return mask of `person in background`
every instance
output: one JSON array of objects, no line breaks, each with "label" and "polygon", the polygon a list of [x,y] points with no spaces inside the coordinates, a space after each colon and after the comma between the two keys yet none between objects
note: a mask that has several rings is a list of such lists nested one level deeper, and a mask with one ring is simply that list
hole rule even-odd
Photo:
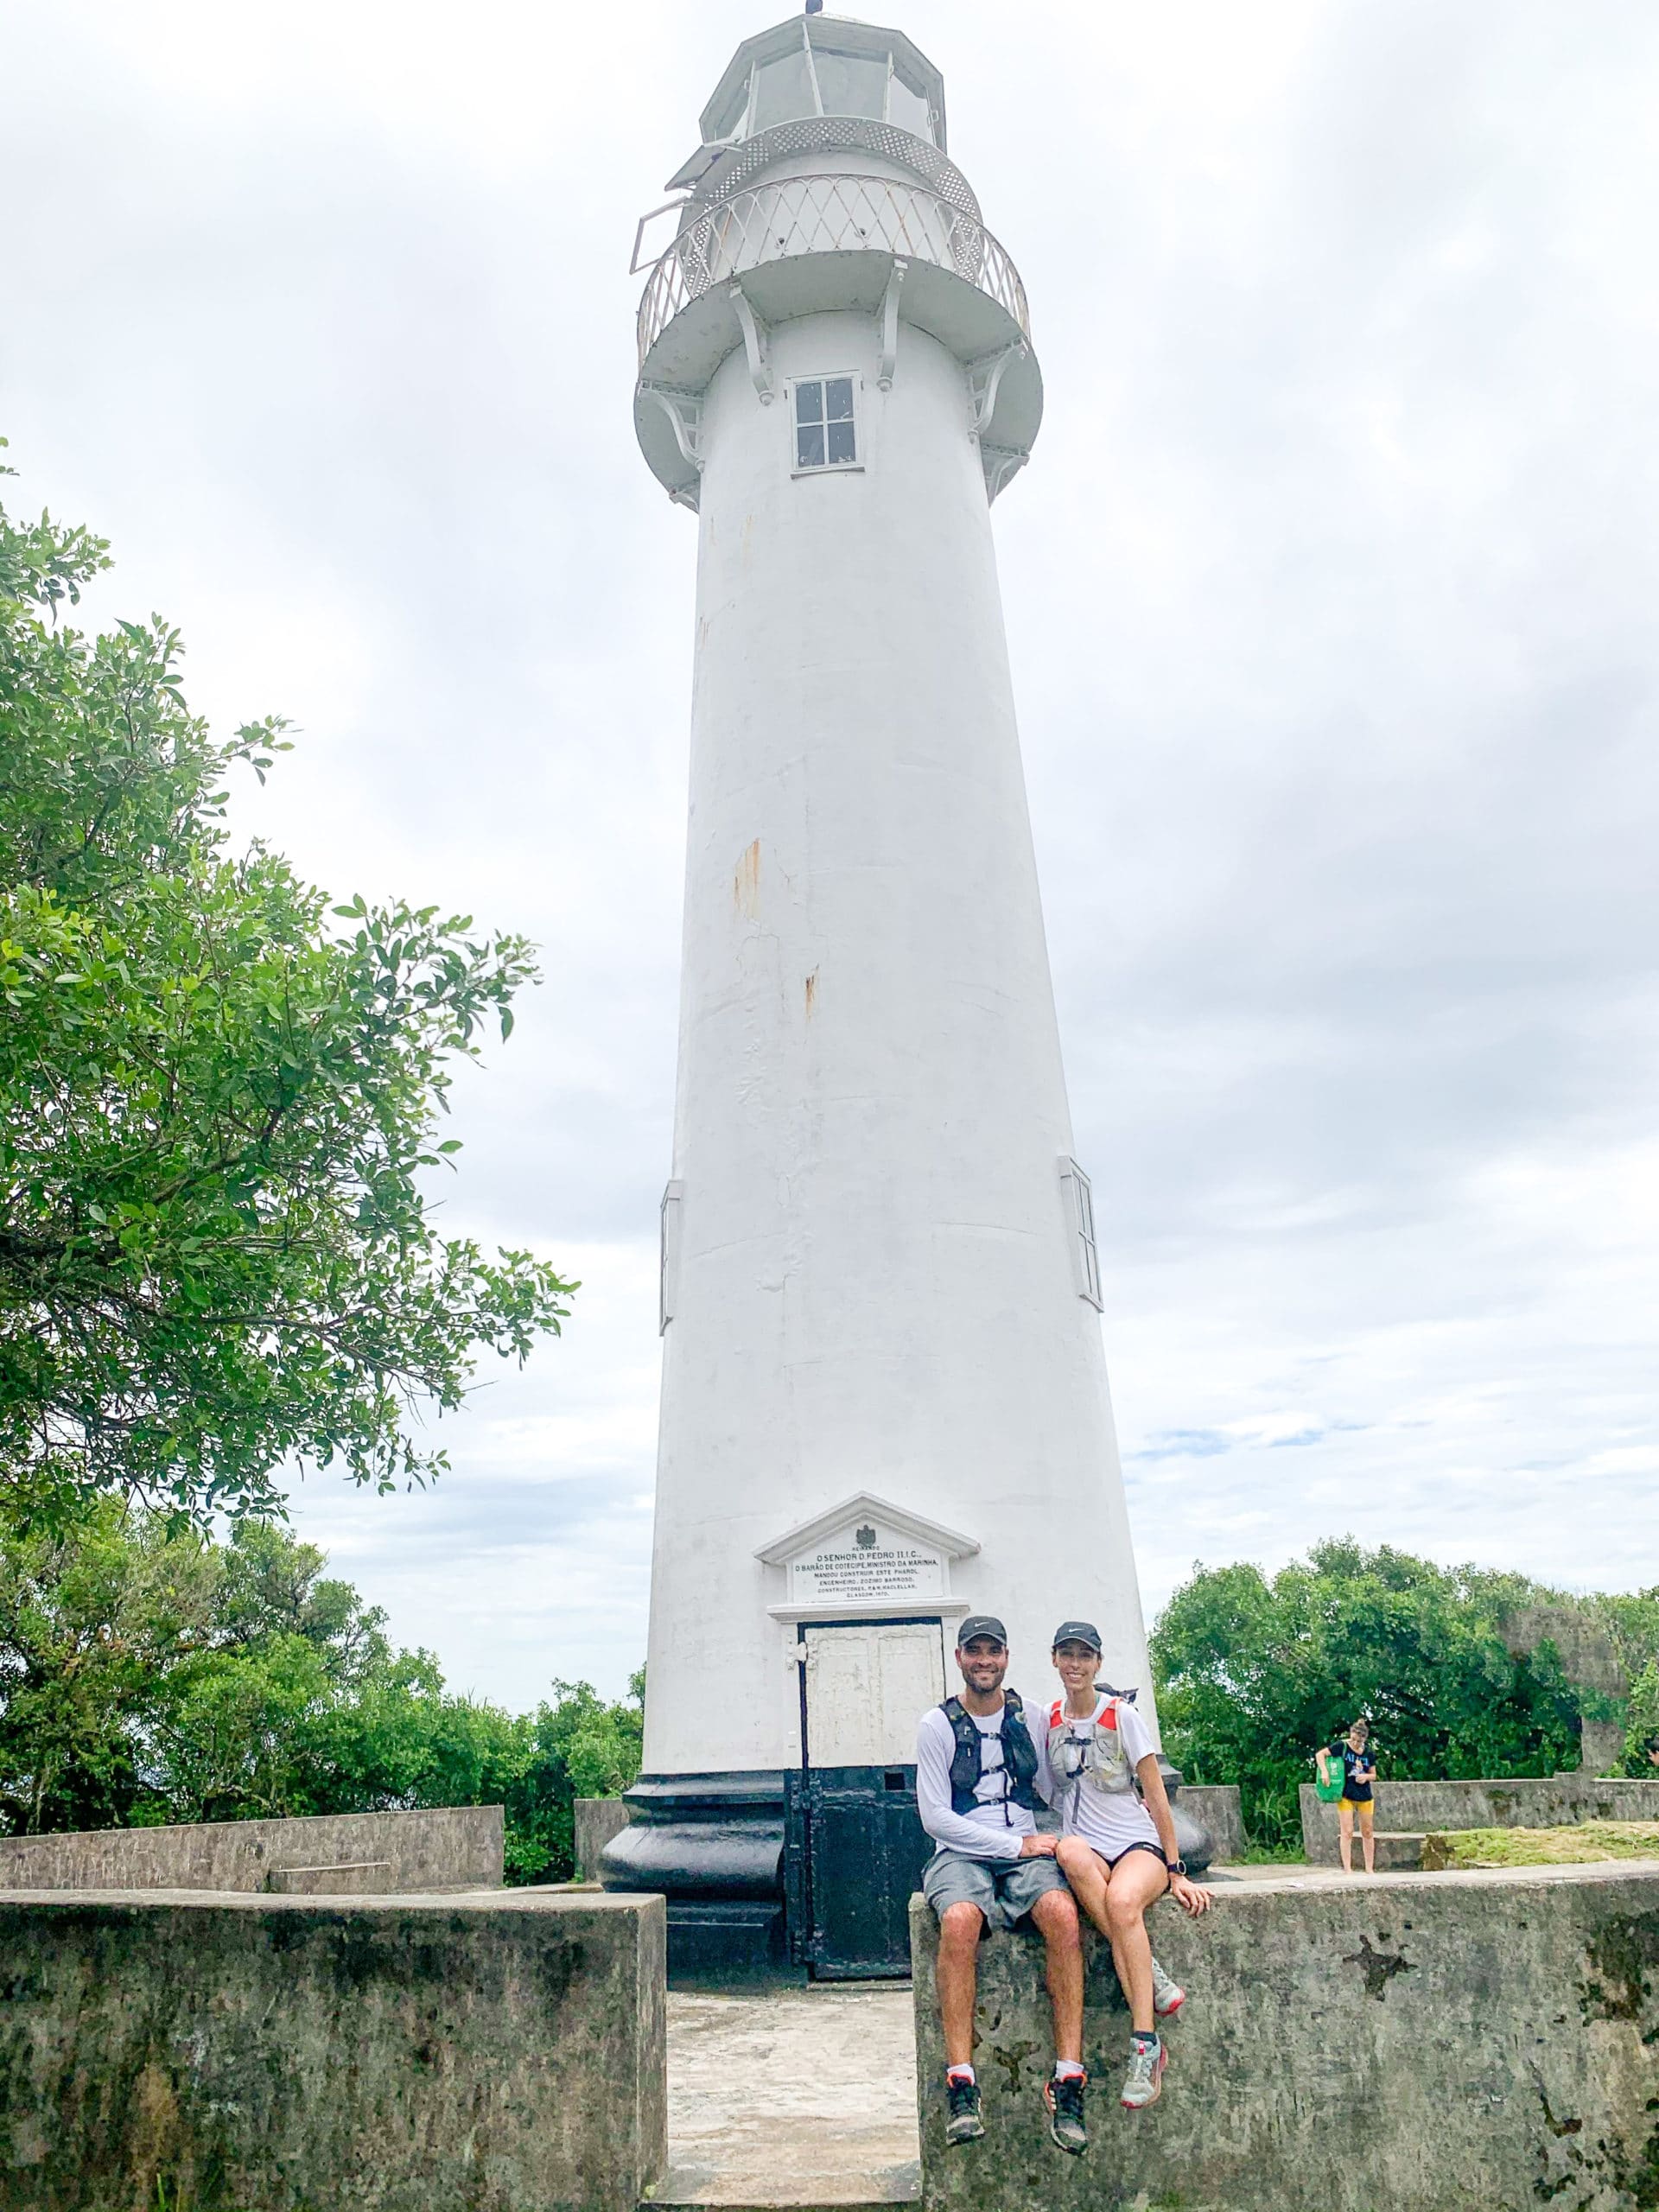
[{"label": "person in background", "polygon": [[1375,1872],[1374,1802],[1375,1760],[1370,1750],[1369,1724],[1363,1717],[1355,1720],[1344,1737],[1337,1737],[1317,1754],[1321,1781],[1328,1782],[1339,1763],[1343,1772],[1343,1787],[1338,1807],[1341,1860],[1344,1872],[1352,1874],[1352,1840],[1357,1815],[1360,1829],[1364,1871]]},{"label": "person in background", "polygon": [[995,1616],[969,1616],[962,1624],[956,1655],[963,1689],[923,1715],[918,1732],[916,1795],[919,1817],[937,1847],[924,1872],[923,1890],[939,1922],[938,1986],[946,2060],[947,2144],[962,2145],[984,2135],[973,2056],[978,1942],[994,1929],[1009,1930],[1028,1919],[1044,1938],[1056,2055],[1053,2072],[1043,2088],[1052,2139],[1060,2149],[1078,2155],[1087,2147],[1083,2098],[1083,1961],[1076,1904],[1055,1860],[1056,1838],[1037,1833],[1035,1785],[1043,1760],[1017,1694],[1002,1687],[1008,1663],[1006,1630]]},{"label": "person in background", "polygon": [[1050,1707],[1038,1787],[1062,1819],[1058,1862],[1081,1907],[1110,1943],[1118,1980],[1132,2015],[1130,2066],[1121,2094],[1123,2107],[1139,2111],[1160,2095],[1166,2055],[1157,2025],[1157,1998],[1163,1989],[1166,2012],[1175,2010],[1184,1993],[1156,1969],[1143,1915],[1167,1891],[1192,1918],[1199,1917],[1213,1902],[1209,1892],[1190,1881],[1179,1852],[1172,1813],[1148,1725],[1129,1700],[1096,1688],[1096,1676],[1102,1656],[1101,1637],[1091,1623],[1068,1620],[1056,1630],[1052,1655],[1066,1694]]}]

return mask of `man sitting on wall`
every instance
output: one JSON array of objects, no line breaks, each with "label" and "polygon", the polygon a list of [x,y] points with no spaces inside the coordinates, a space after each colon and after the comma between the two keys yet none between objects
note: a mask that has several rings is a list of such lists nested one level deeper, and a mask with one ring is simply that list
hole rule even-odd
[{"label": "man sitting on wall", "polygon": [[977,1943],[990,1932],[1032,1920],[1044,1938],[1057,2063],[1044,2090],[1052,2139],[1062,2150],[1080,2154],[1088,2145],[1084,2117],[1083,1964],[1077,1908],[1055,1860],[1056,1838],[1036,1832],[1034,1786],[1043,1761],[1016,1693],[1002,1688],[1008,1662],[1006,1630],[994,1616],[970,1616],[963,1622],[956,1653],[963,1689],[922,1717],[916,1745],[917,1799],[922,1823],[937,1845],[924,1875],[923,1890],[940,1923],[937,1978],[946,2059],[947,2142],[962,2145],[984,2134],[973,2061]]}]

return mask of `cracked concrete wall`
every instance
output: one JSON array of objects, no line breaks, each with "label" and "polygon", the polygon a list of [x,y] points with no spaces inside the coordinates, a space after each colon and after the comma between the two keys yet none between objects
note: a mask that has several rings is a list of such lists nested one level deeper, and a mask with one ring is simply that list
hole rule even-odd
[{"label": "cracked concrete wall", "polygon": [[271,1873],[286,1869],[375,1866],[374,1887],[389,1893],[500,1887],[503,1877],[503,1808],[488,1806],[76,1832],[0,1840],[0,1890],[68,1890],[258,1891],[267,1888]]},{"label": "cracked concrete wall", "polygon": [[[1551,1777],[1407,1782],[1379,1780],[1376,1785],[1376,1826],[1380,1831],[1408,1833],[1511,1827],[1539,1827],[1573,1824],[1591,1819],[1659,1821],[1659,1780],[1601,1778],[1575,1770]],[[1305,1856],[1311,1864],[1334,1866],[1338,1864],[1338,1827],[1336,1806],[1321,1804],[1312,1784],[1303,1784],[1300,1795]]]},{"label": "cracked concrete wall", "polygon": [[1152,1916],[1156,1952],[1190,1993],[1167,2035],[1171,2060],[1160,2102],[1138,2115],[1117,2104],[1129,2031],[1107,1947],[1089,1937],[1084,2057],[1091,2076],[1090,2151],[1074,2159],[1050,2144],[1039,2092],[1052,2055],[1039,1941],[1000,1936],[981,1946],[977,2057],[988,2133],[979,2144],[945,2149],[935,1978],[937,1927],[919,1897],[912,1905],[925,2203],[1009,2212],[1645,2212],[1659,2202],[1659,1866],[1617,1870],[1570,1867],[1333,1881],[1289,1878],[1226,1889],[1200,1924],[1164,1904]]},{"label": "cracked concrete wall", "polygon": [[359,1899],[86,1893],[0,1894],[0,2212],[153,2212],[161,2183],[168,2202],[208,2212],[632,2212],[666,2166],[664,1911],[662,1898],[537,1894]]},{"label": "cracked concrete wall", "polygon": [[1241,1793],[1238,1785],[1196,1785],[1183,1782],[1177,1799],[1181,1808],[1208,1827],[1215,1844],[1214,1860],[1222,1863],[1238,1860],[1248,1844],[1242,1814]]},{"label": "cracked concrete wall", "polygon": [[619,1798],[601,1799],[579,1798],[575,1801],[574,1831],[575,1871],[578,1879],[598,1879],[601,1855],[606,1846],[632,1819],[630,1808]]}]

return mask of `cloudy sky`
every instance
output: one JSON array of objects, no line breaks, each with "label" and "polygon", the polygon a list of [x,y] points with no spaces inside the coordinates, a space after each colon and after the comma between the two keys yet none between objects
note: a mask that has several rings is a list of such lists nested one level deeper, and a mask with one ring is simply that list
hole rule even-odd
[{"label": "cloudy sky", "polygon": [[[894,0],[891,13],[947,73],[953,151],[1027,280],[1049,409],[1033,465],[997,505],[995,527],[1080,1157],[1095,1175],[1116,1407],[1148,1607],[1201,1560],[1283,1560],[1341,1531],[1592,1587],[1659,1581],[1659,1194],[1656,683],[1659,12],[1618,0],[1185,0],[1173,7]],[[235,814],[334,891],[445,901],[542,942],[548,979],[457,1103],[466,1153],[445,1199],[454,1225],[554,1255],[584,1283],[568,1334],[450,1424],[454,1473],[432,1495],[380,1501],[308,1483],[294,1517],[457,1685],[526,1704],[557,1675],[619,1689],[644,1650],[656,1388],[655,1228],[671,1125],[695,523],[664,500],[632,444],[632,225],[696,140],[696,115],[736,42],[772,18],[744,0],[594,10],[500,0],[298,0],[257,11],[213,0],[0,0],[0,423],[23,480],[8,495],[98,525],[119,558],[93,613],[162,610],[186,626],[194,700],[219,721],[281,710],[301,726],[300,749]]]}]

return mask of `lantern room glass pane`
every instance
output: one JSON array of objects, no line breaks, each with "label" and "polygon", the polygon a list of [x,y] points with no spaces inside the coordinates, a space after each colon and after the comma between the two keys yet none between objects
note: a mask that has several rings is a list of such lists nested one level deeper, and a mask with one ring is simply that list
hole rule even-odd
[{"label": "lantern room glass pane", "polygon": [[746,78],[721,110],[714,125],[712,136],[716,141],[727,138],[735,132],[741,122],[748,104],[750,86]]},{"label": "lantern room glass pane", "polygon": [[891,86],[889,119],[895,126],[932,142],[935,137],[928,101],[922,91],[906,83],[901,74],[895,69]]},{"label": "lantern room glass pane", "polygon": [[752,135],[788,121],[815,115],[817,111],[805,51],[803,48],[757,66],[753,111],[749,128]]},{"label": "lantern room glass pane", "polygon": [[888,64],[887,56],[873,58],[827,52],[814,47],[814,63],[825,114],[854,115],[882,119]]}]

